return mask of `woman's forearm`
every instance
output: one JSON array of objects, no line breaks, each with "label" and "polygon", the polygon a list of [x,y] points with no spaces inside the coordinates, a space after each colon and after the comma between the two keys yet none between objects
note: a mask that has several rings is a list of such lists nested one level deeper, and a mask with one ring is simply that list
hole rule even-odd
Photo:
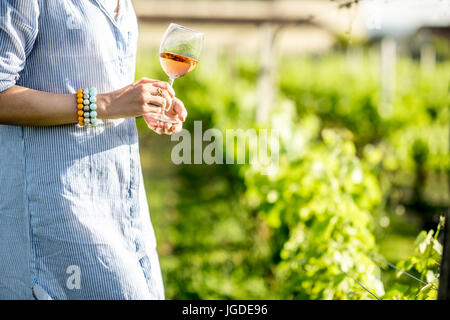
[{"label": "woman's forearm", "polygon": [[[39,91],[19,86],[13,86],[0,94],[0,124],[15,125],[38,126],[47,126],[77,123],[76,94],[57,94]],[[105,108],[105,96],[100,94],[97,97],[98,113],[98,117],[102,118]]]},{"label": "woman's forearm", "polygon": [[[39,91],[19,86],[14,86],[0,93],[0,124],[15,125],[38,126],[47,126],[67,124],[74,124],[78,122],[76,94],[57,94]],[[158,113],[172,104],[172,100],[174,96],[174,92],[167,82],[143,78],[138,81],[131,84],[121,89],[109,93],[97,94],[96,108],[98,119],[110,119],[132,117],[136,117],[150,112]]]}]

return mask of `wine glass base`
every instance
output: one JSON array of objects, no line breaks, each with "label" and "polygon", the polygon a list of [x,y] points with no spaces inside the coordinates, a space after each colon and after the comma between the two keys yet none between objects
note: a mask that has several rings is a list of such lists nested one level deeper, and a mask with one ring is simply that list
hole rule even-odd
[{"label": "wine glass base", "polygon": [[147,114],[152,118],[159,121],[168,123],[175,124],[177,123],[177,121],[170,118],[164,114],[160,114],[151,113]]}]

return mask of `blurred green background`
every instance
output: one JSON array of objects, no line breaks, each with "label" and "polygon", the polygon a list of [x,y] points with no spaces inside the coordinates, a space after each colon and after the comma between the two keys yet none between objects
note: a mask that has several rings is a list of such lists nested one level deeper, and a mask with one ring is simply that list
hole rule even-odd
[{"label": "blurred green background", "polygon": [[[423,43],[434,52],[432,64],[427,63],[416,42],[403,41],[395,55],[395,63],[389,88],[383,88],[383,36],[351,38],[347,33],[336,34],[328,50],[307,52],[277,51],[273,84],[276,88],[268,119],[265,123],[256,121],[261,94],[258,87],[262,71],[258,50],[241,51],[223,47],[210,50],[207,44],[195,71],[174,83],[175,94],[183,101],[189,113],[185,128],[193,133],[193,122],[201,119],[203,128],[232,129],[267,128],[280,130],[280,152],[279,171],[274,175],[266,175],[258,165],[174,165],[171,160],[171,152],[176,143],[167,136],[159,136],[148,129],[142,118],[138,119],[141,158],[152,221],[155,229],[167,299],[371,299],[375,298],[359,286],[357,279],[381,299],[435,299],[438,282],[438,267],[442,249],[437,232],[440,216],[449,205],[449,115],[450,52],[447,38],[431,33]],[[138,57],[136,77],[167,79],[160,66],[157,49],[142,44]],[[422,280],[418,282],[395,269],[392,264]],[[406,39],[416,39],[413,32]]]}]

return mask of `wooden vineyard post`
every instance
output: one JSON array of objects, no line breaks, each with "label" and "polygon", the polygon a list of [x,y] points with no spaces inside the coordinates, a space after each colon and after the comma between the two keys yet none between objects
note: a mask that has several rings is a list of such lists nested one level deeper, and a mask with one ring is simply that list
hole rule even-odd
[{"label": "wooden vineyard post", "polygon": [[380,43],[381,85],[381,101],[379,107],[379,114],[384,118],[389,118],[392,114],[392,100],[395,89],[396,58],[396,43],[394,39],[388,38],[383,38]]},{"label": "wooden vineyard post", "polygon": [[436,52],[434,46],[428,42],[424,44],[423,44],[420,49],[420,63],[422,71],[426,73],[434,71],[436,63]]},{"label": "wooden vineyard post", "polygon": [[450,300],[450,228],[449,224],[450,220],[450,209],[447,209],[445,219],[443,243],[443,252],[441,261],[440,272],[440,278],[438,294],[438,300]]},{"label": "wooden vineyard post", "polygon": [[[444,224],[443,250],[440,267],[440,278],[438,292],[438,300],[450,300],[450,206],[446,212]],[[450,125],[449,127],[448,137],[449,141],[449,153],[450,151]],[[448,181],[449,193],[450,191],[450,175],[447,176]],[[446,107],[450,108],[450,106]]]},{"label": "wooden vineyard post", "polygon": [[270,23],[265,23],[260,26],[262,39],[262,43],[260,57],[260,71],[258,87],[258,104],[256,112],[256,119],[258,123],[265,123],[267,122],[271,107],[275,101],[276,90],[275,85],[275,74],[277,66],[277,59],[274,44],[278,28],[277,25]]}]

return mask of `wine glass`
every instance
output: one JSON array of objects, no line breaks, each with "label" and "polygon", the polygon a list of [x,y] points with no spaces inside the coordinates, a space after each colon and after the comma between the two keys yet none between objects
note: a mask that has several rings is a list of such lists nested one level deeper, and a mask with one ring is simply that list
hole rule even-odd
[{"label": "wine glass", "polygon": [[[203,33],[174,23],[171,23],[165,33],[161,43],[159,52],[161,65],[164,71],[169,77],[169,83],[172,87],[174,80],[183,76],[190,72],[194,69],[198,62],[203,43],[204,35]],[[176,123],[163,113],[157,114],[152,113],[150,117],[165,122]]]}]

